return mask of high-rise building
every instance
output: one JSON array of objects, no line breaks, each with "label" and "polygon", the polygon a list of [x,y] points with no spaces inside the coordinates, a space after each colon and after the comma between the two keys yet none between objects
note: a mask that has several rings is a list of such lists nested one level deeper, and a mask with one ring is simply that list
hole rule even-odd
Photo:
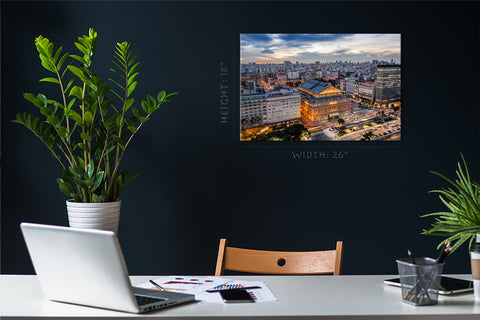
[{"label": "high-rise building", "polygon": [[340,90],[325,82],[316,80],[310,80],[300,85],[298,88],[301,92],[301,119],[305,126],[309,127],[317,125],[326,120],[344,116],[351,112],[351,99],[342,94]]},{"label": "high-rise building", "polygon": [[374,100],[375,94],[375,82],[373,81],[359,81],[358,84],[358,97],[364,99],[368,100],[371,102],[375,101]]},{"label": "high-rise building", "polygon": [[346,78],[346,94],[350,96],[354,96],[355,94],[355,87],[356,79],[353,77],[348,77],[350,78]]},{"label": "high-rise building", "polygon": [[294,120],[298,121],[301,115],[300,97],[300,93],[296,90],[282,86],[278,86],[272,91],[268,92],[266,96],[267,98],[266,106],[267,112],[267,123],[270,124],[291,124]]},{"label": "high-rise building", "polygon": [[294,79],[299,79],[299,72],[292,71],[288,71],[290,72],[287,72],[287,77],[289,80]]},{"label": "high-rise building", "polygon": [[260,126],[266,124],[267,120],[266,99],[266,91],[262,88],[257,88],[254,90],[242,90],[240,96],[240,110],[241,130],[252,127]]},{"label": "high-rise building", "polygon": [[376,103],[381,107],[387,107],[392,104],[400,102],[401,98],[401,69],[400,65],[377,65],[377,76],[375,94]]},{"label": "high-rise building", "polygon": [[281,72],[276,74],[276,83],[280,85],[285,85],[287,81],[287,75],[285,73]]}]

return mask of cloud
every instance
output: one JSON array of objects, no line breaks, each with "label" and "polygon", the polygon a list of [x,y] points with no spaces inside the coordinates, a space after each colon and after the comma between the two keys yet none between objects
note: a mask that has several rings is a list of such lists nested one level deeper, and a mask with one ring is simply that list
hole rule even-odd
[{"label": "cloud", "polygon": [[313,43],[324,42],[333,41],[349,36],[349,34],[280,34],[279,33],[278,38],[284,41],[287,41],[299,44],[302,43],[310,43],[315,42]]},{"label": "cloud", "polygon": [[400,62],[400,34],[241,34],[241,53],[242,61],[247,62],[259,62],[264,61],[267,56],[271,62],[280,63],[284,60],[289,60],[303,62],[325,61],[325,62],[338,60],[365,61],[376,59],[380,60],[388,58]]},{"label": "cloud", "polygon": [[270,35],[266,34],[241,34],[241,38],[242,42],[245,42],[249,44],[252,43],[264,42],[268,42],[272,41],[272,39]]},{"label": "cloud", "polygon": [[261,53],[266,54],[272,54],[276,52],[270,49],[266,49],[262,51],[261,52]]},{"label": "cloud", "polygon": [[349,52],[351,50],[347,49],[338,49],[340,50],[336,50],[331,53],[334,54],[338,54],[336,55],[340,54],[344,54]]}]

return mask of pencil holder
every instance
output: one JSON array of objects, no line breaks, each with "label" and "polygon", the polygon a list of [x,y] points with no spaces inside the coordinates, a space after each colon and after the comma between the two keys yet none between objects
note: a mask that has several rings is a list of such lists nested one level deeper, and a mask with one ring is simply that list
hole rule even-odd
[{"label": "pencil holder", "polygon": [[437,304],[438,300],[438,292],[440,284],[443,267],[444,263],[439,263],[434,259],[426,257],[419,258],[415,258],[415,264],[409,259],[398,259],[397,262],[400,279],[403,302],[414,305],[430,305]]}]

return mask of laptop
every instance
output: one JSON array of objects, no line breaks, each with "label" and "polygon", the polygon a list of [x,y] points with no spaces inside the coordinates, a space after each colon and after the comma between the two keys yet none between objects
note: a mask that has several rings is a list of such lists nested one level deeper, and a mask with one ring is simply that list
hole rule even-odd
[{"label": "laptop", "polygon": [[28,223],[23,222],[20,226],[36,273],[42,290],[47,299],[54,301],[115,310],[134,313],[142,313],[195,300],[195,295],[132,287],[121,249],[117,238],[114,232],[89,229],[80,229]]}]

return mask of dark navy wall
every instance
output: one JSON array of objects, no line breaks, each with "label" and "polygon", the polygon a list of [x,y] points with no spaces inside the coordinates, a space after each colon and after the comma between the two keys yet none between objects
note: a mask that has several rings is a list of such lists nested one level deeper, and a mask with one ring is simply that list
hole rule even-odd
[{"label": "dark navy wall", "polygon": [[[64,198],[55,181],[60,172],[54,160],[32,134],[11,122],[16,113],[35,108],[22,98],[22,92],[43,92],[51,96],[58,95],[58,89],[37,80],[46,76],[34,48],[34,37],[43,35],[70,52],[76,51],[73,41],[93,26],[99,35],[95,70],[106,80],[115,42],[129,41],[143,63],[135,96],[138,100],[161,89],[182,92],[172,103],[163,107],[131,146],[123,165],[143,175],[120,196],[123,203],[119,237],[131,274],[213,274],[219,237],[228,237],[232,245],[273,250],[316,250],[333,248],[337,239],[345,242],[344,274],[396,274],[395,258],[405,256],[408,247],[418,255],[436,255],[435,246],[440,239],[419,235],[429,224],[429,220],[419,218],[420,214],[441,210],[440,200],[426,191],[446,185],[428,171],[435,170],[452,176],[461,151],[467,157],[474,177],[479,179],[479,5],[475,2],[248,2],[61,2],[1,2],[1,273],[32,273],[33,269],[19,230],[20,221],[67,225]],[[254,145],[238,142],[238,85],[239,33],[370,33],[393,32],[402,34],[403,100],[403,141],[395,143],[307,143]],[[445,271],[449,273],[466,273],[470,271],[467,251],[464,247],[447,260]],[[219,68],[222,63],[228,67],[228,124],[220,123],[222,79]],[[318,152],[330,155],[339,151],[347,153],[343,159],[294,159],[291,152]]]}]

